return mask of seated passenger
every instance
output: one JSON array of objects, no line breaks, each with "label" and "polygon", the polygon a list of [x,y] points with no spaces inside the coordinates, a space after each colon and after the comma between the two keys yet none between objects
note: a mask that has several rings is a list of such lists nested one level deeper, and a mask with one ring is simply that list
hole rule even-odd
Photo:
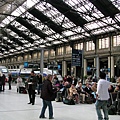
[{"label": "seated passenger", "polygon": [[80,96],[81,98],[82,96],[82,101],[80,102],[85,103],[85,99],[86,93],[83,89],[82,87],[82,83],[80,82],[78,82],[78,84],[76,88],[78,93]]},{"label": "seated passenger", "polygon": [[68,98],[71,99],[75,99],[76,103],[79,103],[79,97],[77,96],[79,96],[77,91],[74,85],[75,84],[71,84],[71,86],[68,91]]},{"label": "seated passenger", "polygon": [[120,86],[120,77],[118,77],[116,81],[118,85],[119,84]]},{"label": "seated passenger", "polygon": [[110,85],[109,90],[108,88],[109,93],[113,93],[114,92],[114,88],[113,85]]},{"label": "seated passenger", "polygon": [[88,82],[87,84],[86,82],[86,87],[84,89],[88,96],[89,96],[94,99],[94,95],[92,93],[91,87]]}]

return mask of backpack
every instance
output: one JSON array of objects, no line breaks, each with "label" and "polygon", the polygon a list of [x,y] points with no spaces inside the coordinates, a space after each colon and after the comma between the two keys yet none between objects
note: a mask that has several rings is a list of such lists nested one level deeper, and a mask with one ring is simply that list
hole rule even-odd
[{"label": "backpack", "polygon": [[116,108],[114,104],[112,104],[108,109],[108,114],[111,115],[116,115]]},{"label": "backpack", "polygon": [[112,103],[108,108],[108,114],[111,115],[115,115],[117,111],[116,110],[116,102],[113,101],[112,93],[111,95],[110,93],[111,103]]},{"label": "backpack", "polygon": [[75,105],[75,103],[73,99],[67,99],[67,98],[63,100],[63,103],[69,105]]}]

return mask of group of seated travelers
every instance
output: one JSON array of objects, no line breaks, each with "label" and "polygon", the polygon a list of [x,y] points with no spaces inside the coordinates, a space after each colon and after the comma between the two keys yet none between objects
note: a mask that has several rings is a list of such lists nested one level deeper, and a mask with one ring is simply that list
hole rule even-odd
[{"label": "group of seated travelers", "polygon": [[91,84],[87,83],[86,84],[84,87],[81,82],[82,81],[77,81],[77,79],[73,77],[69,76],[62,81],[58,81],[58,79],[56,77],[55,75],[54,84],[53,82],[54,86],[58,87],[57,88],[57,96],[56,98],[59,102],[59,98],[63,97],[62,98],[74,99],[75,103],[86,103],[87,98],[91,98],[92,102],[95,102],[95,94],[97,90],[97,84],[95,83]]},{"label": "group of seated travelers", "polygon": [[[59,81],[55,75],[54,84],[53,82],[54,86],[58,87],[57,88],[57,94],[56,101],[61,101],[64,99],[62,98],[74,99],[75,103],[83,103],[83,104],[88,102],[88,100],[91,100],[93,104],[96,100],[96,96],[97,86],[97,82],[86,82],[84,86],[81,82],[82,81],[76,81],[78,80],[74,77],[68,76],[65,77],[63,81]],[[114,102],[117,98],[117,92],[120,91],[120,85],[118,82],[116,86],[111,85],[108,91],[110,92],[108,93],[112,93],[113,98]],[[58,99],[61,98],[61,100]]]}]

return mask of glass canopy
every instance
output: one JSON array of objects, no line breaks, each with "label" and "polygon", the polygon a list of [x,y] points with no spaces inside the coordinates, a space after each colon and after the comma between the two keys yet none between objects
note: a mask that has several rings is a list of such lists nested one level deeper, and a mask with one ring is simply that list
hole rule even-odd
[{"label": "glass canopy", "polygon": [[0,51],[0,59],[2,56],[7,57],[5,56],[20,54],[22,50],[22,52],[26,52],[34,50],[37,50],[38,48],[47,47],[55,47],[56,45],[66,43],[77,40],[82,40],[88,38],[93,38],[98,35],[106,33],[120,30],[120,0],[21,0],[21,2],[18,0],[6,0],[6,2],[4,1],[0,1],[1,12],[0,15]]}]

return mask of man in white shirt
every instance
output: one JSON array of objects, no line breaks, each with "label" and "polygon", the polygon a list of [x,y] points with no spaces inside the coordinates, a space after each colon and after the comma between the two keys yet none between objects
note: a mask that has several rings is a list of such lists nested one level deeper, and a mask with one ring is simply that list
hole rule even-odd
[{"label": "man in white shirt", "polygon": [[103,120],[103,115],[102,117],[101,108],[103,110],[104,116],[104,120],[108,120],[109,119],[108,115],[108,111],[107,104],[109,98],[109,94],[108,89],[110,85],[110,82],[105,79],[106,78],[106,74],[102,72],[100,74],[100,80],[98,82],[96,96],[96,103],[95,103],[97,115],[98,115],[98,120]]}]

